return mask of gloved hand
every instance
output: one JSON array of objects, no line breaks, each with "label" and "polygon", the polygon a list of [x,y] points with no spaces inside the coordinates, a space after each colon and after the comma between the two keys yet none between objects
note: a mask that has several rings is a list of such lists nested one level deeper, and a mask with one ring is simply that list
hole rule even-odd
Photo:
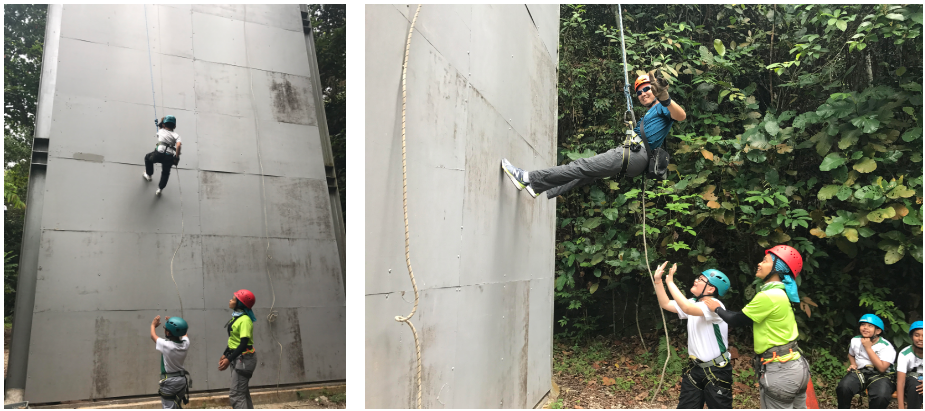
[{"label": "gloved hand", "polygon": [[655,69],[647,73],[650,81],[650,85],[652,89],[652,92],[658,101],[665,101],[670,99],[668,92],[669,90],[669,85],[667,81],[662,77],[657,75],[659,74],[659,70]]}]

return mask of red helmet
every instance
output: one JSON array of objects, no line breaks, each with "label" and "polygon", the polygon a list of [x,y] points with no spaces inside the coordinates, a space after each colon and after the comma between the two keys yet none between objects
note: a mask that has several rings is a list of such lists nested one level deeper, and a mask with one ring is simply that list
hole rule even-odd
[{"label": "red helmet", "polygon": [[634,90],[638,90],[638,88],[642,85],[650,82],[649,76],[647,74],[640,76],[636,79],[636,80],[634,84]]},{"label": "red helmet", "polygon": [[766,254],[770,253],[781,259],[790,269],[794,276],[796,278],[802,270],[803,260],[798,251],[792,247],[787,245],[778,245],[765,251]]},{"label": "red helmet", "polygon": [[243,304],[248,308],[252,308],[255,303],[255,298],[254,294],[250,291],[245,289],[241,289],[234,293],[234,296]]}]

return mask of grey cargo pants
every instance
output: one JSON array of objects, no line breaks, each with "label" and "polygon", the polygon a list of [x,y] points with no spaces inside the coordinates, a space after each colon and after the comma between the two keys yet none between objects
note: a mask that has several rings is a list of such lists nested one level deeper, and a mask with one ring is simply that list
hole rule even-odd
[{"label": "grey cargo pants", "polygon": [[241,354],[234,362],[231,372],[231,382],[229,398],[232,408],[237,409],[254,409],[249,390],[249,381],[256,366],[256,353],[251,354]]},{"label": "grey cargo pants", "polygon": [[783,363],[773,362],[765,365],[765,371],[759,379],[760,405],[762,409],[806,409],[806,392],[810,377],[809,364],[805,357]]},{"label": "grey cargo pants", "polygon": [[[599,178],[619,175],[623,165],[624,145],[592,157],[579,159],[564,165],[529,172],[529,186],[537,193],[546,192],[547,198],[552,198],[565,193],[574,188],[591,183]],[[645,145],[641,144],[641,150],[634,152],[627,150],[630,154],[625,177],[634,177],[645,171],[648,165],[648,158]]]},{"label": "grey cargo pants", "polygon": [[[180,393],[186,386],[187,382],[185,377],[179,376],[177,377],[170,377],[160,381],[160,391],[168,395]],[[164,409],[169,409],[182,408],[182,404],[178,404],[173,400],[161,397],[162,405]]]}]

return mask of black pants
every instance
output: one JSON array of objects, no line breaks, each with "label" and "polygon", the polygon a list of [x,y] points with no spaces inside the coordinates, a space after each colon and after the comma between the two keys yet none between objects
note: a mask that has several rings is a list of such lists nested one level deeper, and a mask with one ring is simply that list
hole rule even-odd
[{"label": "black pants", "polygon": [[162,171],[159,183],[159,188],[164,189],[165,188],[170,175],[171,168],[173,167],[173,161],[174,157],[172,154],[164,153],[160,153],[155,150],[148,154],[144,157],[145,165],[145,170],[148,176],[153,175],[154,169],[154,163],[160,163],[162,166]]},{"label": "black pants", "polygon": [[865,374],[865,384],[862,384],[857,375],[854,371],[849,371],[847,375],[839,382],[836,388],[837,401],[839,409],[849,409],[854,395],[859,394],[866,388],[868,393],[870,409],[886,409],[892,397],[895,386],[889,377],[880,378],[880,373],[869,373]]},{"label": "black pants", "polygon": [[[621,146],[592,157],[579,159],[568,164],[529,172],[529,185],[537,193],[546,192],[548,198],[553,198],[566,192],[576,187],[588,184],[602,177],[616,176],[621,173],[625,148]],[[641,144],[641,149],[630,154],[625,177],[634,177],[645,171],[648,164],[648,159],[645,146]]]},{"label": "black pants", "polygon": [[681,390],[677,409],[702,409],[705,403],[711,409],[731,409],[733,401],[732,394],[732,365],[728,364],[722,368],[714,366],[704,369],[698,366],[688,366],[689,370],[682,374]]},{"label": "black pants", "polygon": [[904,394],[906,404],[908,409],[921,409],[923,402],[923,394],[916,392],[916,387],[921,383],[916,378],[907,375],[906,378]]}]

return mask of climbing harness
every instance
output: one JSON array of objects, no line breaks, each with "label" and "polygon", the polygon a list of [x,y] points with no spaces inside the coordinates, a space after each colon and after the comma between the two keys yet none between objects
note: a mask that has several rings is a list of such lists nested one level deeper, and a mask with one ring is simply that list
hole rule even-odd
[{"label": "climbing harness", "polygon": [[416,311],[419,301],[419,294],[411,264],[410,255],[410,235],[408,219],[407,193],[406,150],[406,79],[408,59],[410,48],[410,43],[415,23],[421,8],[419,3],[411,23],[407,37],[404,61],[402,67],[402,167],[403,189],[403,206],[405,237],[405,258],[415,298],[413,308],[409,316],[395,316],[396,321],[406,323],[411,329],[414,338],[417,360],[417,371],[416,375],[417,385],[417,408],[422,409],[422,367],[420,343],[416,329],[410,321]]},{"label": "climbing harness", "polygon": [[[622,7],[618,3],[618,21],[621,38],[621,44],[625,79],[624,86],[624,91],[627,102],[627,111],[624,115],[624,119],[629,129],[628,135],[632,132],[635,116],[632,110],[632,98],[629,92],[628,67],[626,61],[624,30],[622,23]],[[645,174],[643,174],[642,185],[642,234],[644,246],[644,253],[646,265],[653,287],[655,287],[654,276],[652,273],[648,258],[646,234],[645,188]],[[659,310],[662,317],[666,341],[666,358],[661,375],[658,386],[653,395],[652,400],[657,396],[664,381],[664,374],[671,357],[671,353],[670,338],[667,331],[668,329],[664,313],[664,310]],[[643,137],[642,140],[646,145],[648,150],[648,141]]]},{"label": "climbing harness", "polygon": [[[280,350],[278,366],[277,387],[277,395],[279,398],[279,389],[282,359],[282,346],[275,334],[273,325],[278,316],[278,311],[274,310],[275,304],[275,291],[273,282],[269,272],[269,260],[273,259],[269,255],[270,244],[268,234],[268,223],[266,205],[265,180],[265,176],[263,168],[259,140],[260,129],[259,124],[258,115],[255,108],[254,118],[256,134],[257,154],[261,177],[262,202],[264,218],[265,238],[267,242],[265,268],[267,277],[271,286],[272,300],[269,314],[267,316],[267,320],[270,325],[271,334],[278,345]],[[250,67],[246,43],[246,23],[244,29],[245,55],[247,68]],[[249,71],[249,83],[252,99],[256,100],[254,92],[252,75]]]},{"label": "climbing harness", "polygon": [[[171,277],[176,289],[181,310],[181,317],[185,318],[182,300],[174,275],[173,265],[175,257],[182,244],[185,231],[185,221],[183,209],[182,194],[182,186],[180,182],[179,171],[178,167],[176,167],[177,183],[180,196],[181,220],[181,232],[180,241],[172,256],[170,264]],[[156,111],[156,99],[154,90],[153,75],[153,66],[151,62],[150,47],[150,39],[149,39],[146,9],[146,5],[143,5],[145,18],[146,38],[148,46],[149,64],[149,72],[151,80],[153,105],[155,116],[155,126],[158,130],[158,121]],[[178,157],[174,155],[174,166],[177,166]]]},{"label": "climbing harness", "polygon": [[163,392],[161,388],[158,389],[158,395],[163,398],[173,402],[179,408],[183,408],[181,404],[189,404],[189,391],[191,387],[192,381],[189,371],[183,370],[178,372],[166,373],[161,373],[160,378],[161,383],[168,378],[177,377],[184,377],[186,383],[184,388],[177,393],[169,394]]}]

